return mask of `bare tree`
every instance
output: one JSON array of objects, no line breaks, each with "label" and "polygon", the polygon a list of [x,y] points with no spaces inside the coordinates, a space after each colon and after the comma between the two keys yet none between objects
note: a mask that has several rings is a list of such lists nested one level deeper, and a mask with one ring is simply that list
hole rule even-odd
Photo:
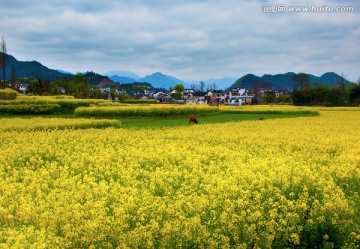
[{"label": "bare tree", "polygon": [[271,82],[267,81],[266,81],[264,85],[265,90],[269,92],[270,90],[271,92],[272,88]]},{"label": "bare tree", "polygon": [[293,79],[294,89],[300,88],[298,89],[303,90],[309,83],[309,76],[307,74],[303,73],[299,73],[294,75],[292,81]]},{"label": "bare tree", "polygon": [[199,85],[200,87],[200,91],[203,92],[204,91],[205,83],[206,82],[200,81]]},{"label": "bare tree", "polygon": [[345,76],[343,72],[338,80],[338,86],[342,88],[345,88],[345,83],[347,76],[346,74]]},{"label": "bare tree", "polygon": [[254,97],[252,101],[254,104],[258,104],[260,101],[260,93],[261,83],[259,82],[254,82],[253,81],[252,86]]},{"label": "bare tree", "polygon": [[217,89],[217,84],[214,82],[212,85],[212,89],[215,90]]},{"label": "bare tree", "polygon": [[0,58],[0,62],[2,67],[3,81],[0,88],[2,88],[4,89],[6,85],[6,74],[5,70],[6,62],[6,56],[7,52],[6,43],[3,37],[2,38],[0,45],[0,51],[1,55]]},{"label": "bare tree", "polygon": [[191,86],[190,86],[192,90],[195,90],[196,86],[195,84],[191,84]]},{"label": "bare tree", "polygon": [[16,70],[14,66],[12,66],[11,73],[11,87],[14,91],[16,88],[17,75]]}]

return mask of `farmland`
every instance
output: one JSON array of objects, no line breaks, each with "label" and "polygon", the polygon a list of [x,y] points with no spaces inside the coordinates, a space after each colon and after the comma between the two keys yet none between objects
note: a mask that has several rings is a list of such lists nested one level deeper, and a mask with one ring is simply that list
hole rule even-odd
[{"label": "farmland", "polygon": [[[358,248],[360,241],[360,108],[318,108],[283,106],[267,106],[221,107],[218,111],[222,111],[225,118],[222,122],[211,122],[211,117],[221,118],[215,113],[199,110],[199,116],[204,122],[197,125],[165,125],[160,129],[153,129],[149,126],[131,129],[131,122],[123,127],[116,122],[137,121],[130,115],[123,120],[118,112],[122,107],[114,106],[119,118],[107,107],[80,104],[81,114],[70,119],[59,117],[46,118],[24,117],[29,123],[15,129],[1,129],[0,151],[0,248],[219,248],[295,248],[332,247]],[[12,127],[21,122],[17,117],[3,117],[2,126]],[[254,115],[247,120],[241,122],[231,119],[231,115]],[[96,110],[101,119],[88,118],[85,112]],[[50,129],[38,128],[35,123],[49,124]],[[152,113],[145,107],[135,107],[143,113]],[[256,119],[263,115],[274,115],[262,121]],[[188,122],[185,117],[170,121]],[[282,113],[290,118],[274,118]],[[56,122],[65,126],[56,128]],[[320,115],[309,115],[316,111]],[[152,116],[151,122],[157,122]]]}]

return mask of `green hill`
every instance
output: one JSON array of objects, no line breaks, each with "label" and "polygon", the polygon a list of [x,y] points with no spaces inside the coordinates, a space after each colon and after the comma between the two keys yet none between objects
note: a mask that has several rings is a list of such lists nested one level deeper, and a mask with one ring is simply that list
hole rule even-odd
[{"label": "green hill", "polygon": [[[14,66],[17,74],[17,78],[39,78],[52,81],[63,78],[69,79],[73,79],[73,75],[65,74],[52,69],[48,68],[36,61],[19,61],[11,55],[6,54],[6,65],[5,69],[6,73],[6,79],[9,80],[11,79],[11,71]],[[3,74],[2,69],[0,69],[1,75]]]},{"label": "green hill", "polygon": [[[270,83],[272,89],[281,90],[293,90],[294,86],[293,77],[296,73],[290,72],[283,74],[279,74],[273,75],[267,74],[260,77],[252,74],[248,74],[240,78],[231,85],[228,89],[235,88],[247,88],[252,89],[254,83],[260,83],[262,89],[266,84]],[[331,86],[338,85],[341,80],[343,80],[345,84],[351,84],[351,83],[337,74],[332,72],[328,72],[319,77],[314,75],[308,74],[309,78],[309,83],[313,86],[323,85],[326,86]]]}]

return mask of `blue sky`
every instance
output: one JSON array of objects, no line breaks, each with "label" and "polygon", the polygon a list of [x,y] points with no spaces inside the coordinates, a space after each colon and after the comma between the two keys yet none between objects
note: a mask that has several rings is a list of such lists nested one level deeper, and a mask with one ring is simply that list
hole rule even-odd
[{"label": "blue sky", "polygon": [[[115,70],[130,71],[143,76],[159,71],[184,80],[197,80],[226,77],[240,77],[248,72],[258,75],[291,72],[306,72],[319,76],[328,71],[346,75],[348,80],[357,81],[360,76],[360,1],[356,0],[325,1],[259,0],[252,1],[226,0],[184,0],[174,1],[162,0],[106,1],[70,0],[1,0],[0,5],[0,35],[4,37],[7,44],[8,53],[23,61],[36,60],[50,68],[73,72],[88,71],[102,73]],[[331,7],[344,6],[355,7],[351,12],[290,12],[288,8],[293,6],[327,6]],[[284,6],[286,10],[275,13],[268,13],[275,7]]]}]

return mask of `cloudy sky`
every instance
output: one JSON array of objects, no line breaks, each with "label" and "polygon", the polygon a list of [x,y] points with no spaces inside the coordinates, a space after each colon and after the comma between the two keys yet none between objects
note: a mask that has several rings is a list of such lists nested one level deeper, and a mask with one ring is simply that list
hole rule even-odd
[{"label": "cloudy sky", "polygon": [[[329,71],[346,74],[349,80],[356,81],[360,78],[360,0],[275,0],[173,0],[104,0],[100,1],[80,0],[0,0],[0,34],[6,41],[8,53],[23,61],[36,60],[50,68],[73,72],[92,71],[103,73],[114,70],[130,71],[143,76],[159,71],[184,80],[196,80],[226,77],[240,77],[245,74],[252,73],[257,75],[283,73],[290,71],[311,73],[318,76]],[[314,6],[313,12],[293,12],[289,9],[295,6]],[[340,7],[354,7],[348,12],[330,12],[325,8]]]}]

